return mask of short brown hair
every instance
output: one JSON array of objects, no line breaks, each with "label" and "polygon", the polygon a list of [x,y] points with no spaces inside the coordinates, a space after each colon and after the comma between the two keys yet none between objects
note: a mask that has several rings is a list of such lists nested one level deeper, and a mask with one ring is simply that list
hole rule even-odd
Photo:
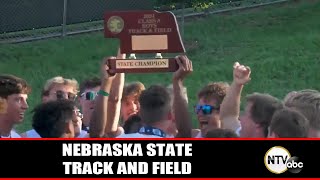
[{"label": "short brown hair", "polygon": [[306,138],[308,135],[308,130],[309,126],[308,121],[302,114],[297,111],[291,109],[285,108],[275,112],[275,113],[271,121],[270,127],[270,131],[275,133],[278,137],[283,138]]},{"label": "short brown hair", "polygon": [[164,119],[169,112],[171,112],[172,106],[172,100],[167,88],[159,85],[152,85],[147,89],[142,92],[139,98],[139,102],[141,106],[139,114],[143,122],[147,124],[147,125],[151,125]]},{"label": "short brown hair", "polygon": [[203,99],[209,100],[207,99],[212,99],[216,100],[218,104],[216,105],[220,106],[223,100],[226,95],[229,84],[224,82],[213,82],[215,83],[210,83],[201,89],[198,94],[198,99],[205,98]]},{"label": "short brown hair", "polygon": [[260,125],[264,130],[264,133],[266,137],[268,134],[268,128],[270,124],[273,114],[278,110],[283,108],[283,106],[282,102],[278,99],[268,94],[254,93],[252,94],[247,96],[246,98],[248,103],[252,103],[252,106],[250,111],[252,119],[255,123]]},{"label": "short brown hair", "polygon": [[126,101],[126,100],[129,96],[133,96],[137,97],[137,100],[141,94],[144,89],[145,91],[145,86],[140,82],[132,82],[134,83],[126,84],[124,87],[122,97],[122,101]]},{"label": "short brown hair", "polygon": [[285,96],[284,101],[285,104],[290,104],[294,99],[298,99],[302,98],[306,96],[308,96],[308,94],[320,93],[319,92],[319,91],[311,89],[303,89],[305,90],[295,91],[290,92]]},{"label": "short brown hair", "polygon": [[101,82],[100,78],[96,77],[92,77],[94,78],[87,79],[82,82],[81,81],[80,88],[80,94],[81,94],[87,89],[94,88],[100,86],[101,86]]},{"label": "short brown hair", "polygon": [[0,97],[5,98],[13,94],[28,94],[31,92],[31,88],[24,79],[11,75],[3,74],[5,75],[0,75]]},{"label": "short brown hair", "polygon": [[309,121],[309,124],[311,128],[318,130],[320,130],[320,92],[319,92],[315,90],[303,90],[295,93],[291,98],[286,100],[285,102],[285,106],[292,108],[298,111],[304,115]]}]

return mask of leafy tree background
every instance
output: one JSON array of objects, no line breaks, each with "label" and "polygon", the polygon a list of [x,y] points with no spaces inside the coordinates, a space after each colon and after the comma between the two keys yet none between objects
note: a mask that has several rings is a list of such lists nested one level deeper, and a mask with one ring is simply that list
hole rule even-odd
[{"label": "leafy tree background", "polygon": [[225,3],[240,1],[242,0],[155,0],[155,6],[160,8],[161,9],[163,8],[172,10],[173,9],[180,9],[183,5],[187,8],[192,8],[190,7],[197,9],[206,9],[214,5],[214,4]]}]

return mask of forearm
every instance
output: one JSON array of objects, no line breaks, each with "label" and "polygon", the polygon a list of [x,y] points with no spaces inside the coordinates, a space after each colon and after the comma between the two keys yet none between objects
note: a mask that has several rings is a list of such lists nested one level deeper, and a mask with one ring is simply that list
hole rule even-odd
[{"label": "forearm", "polygon": [[121,103],[122,95],[124,84],[124,73],[120,73],[122,74],[117,74],[114,80],[113,80],[111,89],[108,101],[107,114],[107,120],[105,128],[105,134],[106,134],[110,137],[114,137],[118,135],[118,125],[120,117]]},{"label": "forearm", "polygon": [[188,104],[183,94],[183,82],[179,80],[173,80],[173,88],[174,104],[175,116],[176,126],[178,130],[178,133],[176,137],[184,137],[189,138],[191,137],[192,123],[191,116],[189,113],[188,108]]},{"label": "forearm", "polygon": [[[104,132],[107,121],[107,116],[108,102],[109,96],[99,95],[96,99],[94,111],[91,118],[90,123],[90,137],[95,138],[104,136]],[[111,86],[112,82],[110,79],[103,79],[102,82],[101,86],[101,90],[105,92],[110,93]]]},{"label": "forearm", "polygon": [[233,130],[237,129],[240,125],[240,123],[238,119],[239,118],[240,110],[241,98],[241,94],[243,87],[243,85],[236,84],[234,81],[229,88],[225,97],[221,105],[220,110],[220,119],[222,120],[222,124],[223,128],[229,129],[233,129]]}]

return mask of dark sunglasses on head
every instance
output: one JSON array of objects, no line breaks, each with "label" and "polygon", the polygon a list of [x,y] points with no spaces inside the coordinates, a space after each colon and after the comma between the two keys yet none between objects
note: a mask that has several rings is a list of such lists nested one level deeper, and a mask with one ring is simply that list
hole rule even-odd
[{"label": "dark sunglasses on head", "polygon": [[219,107],[215,107],[210,105],[197,105],[193,108],[195,108],[195,111],[197,115],[201,110],[204,115],[208,115],[212,113],[213,110],[219,110]]},{"label": "dark sunglasses on head", "polygon": [[91,101],[95,99],[98,94],[96,93],[98,92],[90,91],[88,92],[86,92],[81,94],[81,98],[85,100],[90,100]]},{"label": "dark sunglasses on head", "polygon": [[55,93],[58,100],[62,99],[66,99],[66,96],[65,96],[67,93],[67,99],[71,100],[75,100],[77,96],[76,94],[68,92],[68,93],[61,91],[56,91],[56,93]]}]

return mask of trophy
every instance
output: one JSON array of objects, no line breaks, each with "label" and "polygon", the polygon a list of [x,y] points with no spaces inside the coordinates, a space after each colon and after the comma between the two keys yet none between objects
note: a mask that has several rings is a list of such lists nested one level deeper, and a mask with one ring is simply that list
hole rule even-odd
[{"label": "trophy", "polygon": [[[173,72],[178,69],[178,65],[175,60],[175,57],[163,57],[161,53],[185,53],[185,49],[181,39],[177,21],[175,15],[171,12],[160,12],[153,10],[133,10],[129,11],[107,11],[104,16],[104,34],[105,38],[118,38],[120,41],[120,52],[131,56],[126,59],[108,59],[108,64],[110,69],[114,70],[115,73],[137,73],[160,72]],[[146,56],[152,54],[152,57],[138,57],[143,54]]]}]

